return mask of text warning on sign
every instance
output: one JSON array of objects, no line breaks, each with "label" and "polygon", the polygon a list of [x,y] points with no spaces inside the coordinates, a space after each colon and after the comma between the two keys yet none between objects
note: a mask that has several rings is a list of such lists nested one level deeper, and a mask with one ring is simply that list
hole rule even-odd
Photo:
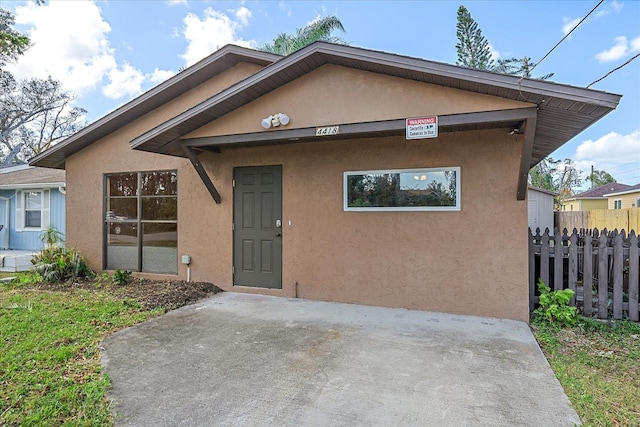
[{"label": "text warning on sign", "polygon": [[436,115],[431,117],[406,118],[406,139],[413,139],[434,138],[438,136],[438,120]]}]

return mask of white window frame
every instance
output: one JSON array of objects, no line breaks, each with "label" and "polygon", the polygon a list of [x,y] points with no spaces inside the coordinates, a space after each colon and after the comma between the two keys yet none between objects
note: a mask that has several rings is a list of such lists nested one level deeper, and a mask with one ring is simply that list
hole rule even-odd
[{"label": "white window frame", "polygon": [[622,199],[614,199],[613,202],[614,210],[617,210],[622,209]]},{"label": "white window frame", "polygon": [[[25,231],[41,231],[47,228],[50,223],[50,189],[25,189],[16,191],[16,231],[20,232]],[[40,227],[26,227],[26,198],[29,193],[40,193],[41,201],[40,209],[41,215]]]},{"label": "white window frame", "polygon": [[[370,170],[358,171],[347,171],[343,173],[343,207],[344,211],[370,212],[397,211],[461,211],[461,167],[440,167],[438,168],[393,169]],[[410,174],[426,174],[436,172],[443,172],[446,171],[452,171],[456,173],[456,206],[420,206],[406,207],[348,207],[348,176],[353,175],[378,174],[391,174],[395,173]]]}]

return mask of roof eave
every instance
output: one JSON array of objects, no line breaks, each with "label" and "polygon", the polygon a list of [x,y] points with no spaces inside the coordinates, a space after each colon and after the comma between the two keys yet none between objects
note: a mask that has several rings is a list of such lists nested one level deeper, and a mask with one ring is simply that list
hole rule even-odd
[{"label": "roof eave", "polygon": [[[131,121],[156,108],[155,104],[132,115],[132,110],[142,106],[160,95],[167,89],[187,80],[191,77],[206,71],[207,67],[212,66],[227,55],[234,55],[239,58],[237,62],[259,62],[265,64],[272,63],[280,59],[280,55],[250,49],[228,44],[202,60],[175,75],[127,103],[97,120],[71,136],[30,160],[28,165],[64,169],[66,158],[88,144],[84,145],[76,150],[64,150],[83,139],[91,137],[91,133],[99,133],[92,140],[96,140],[113,131],[104,128],[118,118],[122,118],[122,120]],[[62,158],[55,159],[54,155],[62,151]],[[97,132],[102,128],[104,132]]]},{"label": "roof eave", "polygon": [[65,182],[46,182],[44,183],[34,183],[12,184],[4,184],[0,185],[0,189],[5,190],[19,189],[17,190],[25,189],[31,189],[50,188],[54,188],[67,186]]}]

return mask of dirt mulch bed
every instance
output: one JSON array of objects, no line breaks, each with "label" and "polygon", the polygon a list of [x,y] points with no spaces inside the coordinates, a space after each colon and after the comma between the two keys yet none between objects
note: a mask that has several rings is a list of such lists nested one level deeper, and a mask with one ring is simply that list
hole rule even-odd
[{"label": "dirt mulch bed", "polygon": [[223,290],[208,282],[189,282],[182,280],[164,280],[164,281],[135,278],[125,285],[118,285],[108,282],[96,281],[89,279],[83,279],[70,282],[52,283],[54,284],[41,283],[33,286],[34,288],[52,291],[68,292],[80,289],[99,292],[106,292],[119,298],[125,299],[130,298],[139,302],[144,309],[151,310],[157,308],[161,308],[167,311],[187,305],[222,291]]}]

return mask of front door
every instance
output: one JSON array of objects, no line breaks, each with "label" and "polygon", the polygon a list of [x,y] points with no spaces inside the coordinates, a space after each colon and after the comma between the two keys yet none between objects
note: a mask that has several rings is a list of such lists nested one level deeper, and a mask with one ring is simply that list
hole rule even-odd
[{"label": "front door", "polygon": [[234,192],[233,219],[234,223],[233,254],[234,286],[245,286],[282,289],[282,166],[276,166],[244,167],[234,169]]}]

